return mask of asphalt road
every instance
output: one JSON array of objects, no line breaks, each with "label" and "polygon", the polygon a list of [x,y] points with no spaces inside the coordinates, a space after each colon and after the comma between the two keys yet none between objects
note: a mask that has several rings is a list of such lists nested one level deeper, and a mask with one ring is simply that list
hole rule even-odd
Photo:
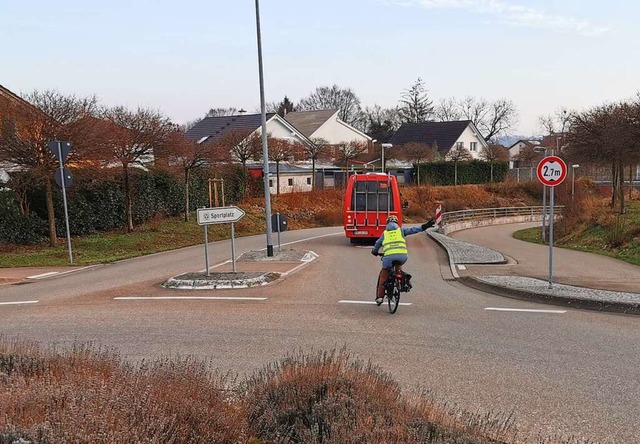
[{"label": "asphalt road", "polygon": [[[401,306],[395,315],[390,315],[384,306],[344,303],[340,300],[372,301],[374,283],[380,263],[366,248],[351,247],[337,227],[284,233],[282,243],[309,238],[290,247],[318,252],[320,258],[282,281],[262,287],[239,290],[199,290],[196,295],[268,298],[264,301],[162,300],[113,300],[119,296],[195,295],[193,291],[165,290],[158,285],[169,277],[204,268],[203,247],[188,248],[96,267],[23,285],[0,286],[0,302],[39,300],[27,305],[0,305],[0,334],[54,344],[90,341],[118,349],[127,359],[138,360],[177,354],[209,358],[214,367],[244,374],[299,349],[329,349],[345,346],[359,358],[368,359],[388,371],[408,389],[424,388],[468,411],[514,413],[519,426],[542,436],[577,436],[604,443],[639,443],[636,415],[640,410],[640,324],[637,317],[572,310],[560,313],[490,311],[485,308],[510,308],[559,309],[493,296],[470,289],[454,281],[443,281],[448,264],[442,250],[422,233],[409,237],[410,258],[404,269],[413,274],[414,291],[402,297],[411,306]],[[236,253],[265,247],[265,236],[236,239]],[[231,252],[227,241],[211,244],[212,263],[226,260]]]}]

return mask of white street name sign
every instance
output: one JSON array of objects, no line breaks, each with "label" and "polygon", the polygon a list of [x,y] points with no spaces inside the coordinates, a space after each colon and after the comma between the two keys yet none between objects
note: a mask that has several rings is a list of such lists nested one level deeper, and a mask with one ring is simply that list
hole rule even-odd
[{"label": "white street name sign", "polygon": [[245,214],[245,212],[239,208],[234,206],[227,207],[207,208],[197,209],[197,222],[199,225],[203,225],[223,223],[231,223],[236,222],[242,218]]}]

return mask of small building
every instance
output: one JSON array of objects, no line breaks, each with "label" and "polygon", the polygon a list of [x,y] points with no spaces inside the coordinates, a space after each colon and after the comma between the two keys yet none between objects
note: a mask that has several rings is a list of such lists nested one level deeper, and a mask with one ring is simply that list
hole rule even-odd
[{"label": "small building", "polygon": [[[304,192],[312,190],[312,170],[285,163],[280,163],[277,171],[275,162],[269,162],[269,186],[271,194],[277,194],[277,181],[279,177],[279,193]],[[263,164],[251,164],[246,166],[250,175],[255,178],[262,178]]]}]

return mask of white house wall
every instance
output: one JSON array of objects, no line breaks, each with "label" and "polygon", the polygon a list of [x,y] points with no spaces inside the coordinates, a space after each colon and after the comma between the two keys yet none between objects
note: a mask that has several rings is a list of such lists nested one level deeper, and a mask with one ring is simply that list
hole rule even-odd
[{"label": "white house wall", "polygon": [[[312,191],[312,185],[308,183],[312,177],[312,173],[308,174],[292,175],[280,174],[280,193],[303,192]],[[269,178],[270,182],[270,194],[277,194],[276,181],[277,178],[275,173],[271,173]],[[289,186],[289,179],[293,179],[293,184]]]},{"label": "white house wall", "polygon": [[[280,121],[276,119],[272,119],[267,122],[267,133],[271,135],[271,137],[275,138],[288,140],[292,142],[301,143],[306,143],[298,134],[294,132]],[[257,135],[261,135],[261,127],[257,131]]]},{"label": "white house wall", "polygon": [[[488,146],[481,135],[474,130],[471,125],[468,125],[456,142],[452,148],[453,149],[456,147],[457,143],[462,142],[464,148],[470,152],[473,159],[482,159],[481,154],[484,149]],[[477,147],[476,151],[471,151],[471,142],[477,142]]]},{"label": "white house wall", "polygon": [[329,119],[312,134],[310,138],[321,138],[327,140],[331,145],[335,144],[346,143],[354,141],[359,142],[368,143],[371,139],[355,131],[337,120],[337,114]]}]

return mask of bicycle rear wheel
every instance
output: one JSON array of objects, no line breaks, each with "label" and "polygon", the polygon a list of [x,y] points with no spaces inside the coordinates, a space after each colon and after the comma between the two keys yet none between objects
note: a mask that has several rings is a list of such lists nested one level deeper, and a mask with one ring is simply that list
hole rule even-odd
[{"label": "bicycle rear wheel", "polygon": [[399,304],[400,296],[400,291],[399,282],[395,281],[388,294],[388,306],[390,314],[394,314],[397,310]]}]

